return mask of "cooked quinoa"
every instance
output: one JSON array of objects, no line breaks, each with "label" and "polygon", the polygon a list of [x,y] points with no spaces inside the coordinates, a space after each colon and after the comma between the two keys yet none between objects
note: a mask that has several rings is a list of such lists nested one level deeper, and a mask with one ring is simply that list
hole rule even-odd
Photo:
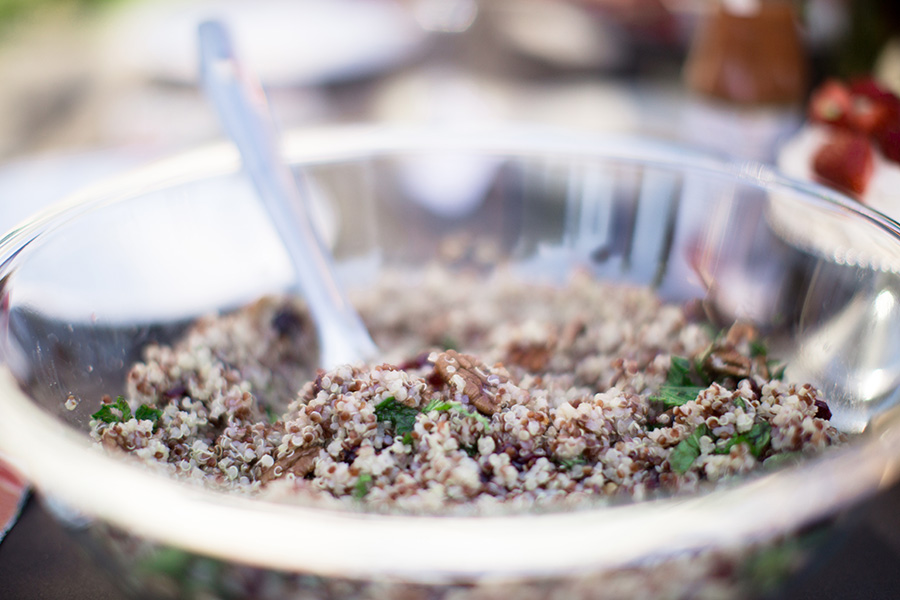
[{"label": "cooked quinoa", "polygon": [[662,303],[651,289],[602,283],[581,272],[563,286],[524,283],[504,270],[487,279],[431,267],[414,281],[404,272],[387,273],[356,302],[383,355],[383,362],[316,371],[315,329],[300,299],[269,296],[233,313],[200,319],[175,346],[151,345],[127,374],[125,399],[107,398],[91,423],[92,435],[107,448],[121,448],[145,461],[219,489],[277,497],[407,512],[524,510],[568,506],[604,498],[634,498],[687,491],[750,472],[776,457],[816,453],[844,439],[828,422],[827,404],[813,386],[781,381],[752,327],[740,323],[715,336],[708,325],[691,321],[681,306]]}]

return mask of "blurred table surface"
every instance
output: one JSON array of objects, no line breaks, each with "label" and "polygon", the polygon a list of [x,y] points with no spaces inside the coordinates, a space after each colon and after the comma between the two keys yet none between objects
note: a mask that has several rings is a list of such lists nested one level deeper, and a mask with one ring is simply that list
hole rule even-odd
[{"label": "blurred table surface", "polygon": [[[677,44],[632,46],[604,63],[561,66],[498,42],[496,31],[490,31],[491,15],[481,16],[463,33],[440,33],[427,40],[420,52],[390,69],[347,80],[268,89],[275,114],[284,126],[326,123],[471,120],[533,122],[600,132],[630,132],[705,145],[715,150],[744,149],[744,157],[770,159],[767,145],[797,122],[797,111],[776,115],[772,111],[734,110],[694,98],[681,87],[680,70],[685,48]],[[220,137],[216,123],[197,88],[183,83],[152,81],[132,73],[112,73],[95,60],[99,49],[85,40],[96,37],[98,25],[80,26],[80,21],[65,17],[18,29],[0,42],[0,110],[18,117],[0,122],[0,192],[5,197],[30,199],[0,204],[0,226],[4,230],[31,212],[89,179]],[[900,485],[881,493],[859,508],[829,552],[777,597],[831,599],[900,597]],[[123,597],[98,566],[91,562],[34,498],[29,499],[18,522],[0,544],[0,599],[118,600]],[[701,127],[710,120],[725,136],[706,136]],[[43,186],[38,194],[28,182],[40,180]],[[60,172],[79,174],[60,179]],[[760,130],[771,139],[759,141]]]},{"label": "blurred table surface", "polygon": [[[816,563],[811,565],[785,587],[765,600],[884,600],[900,598],[900,519],[897,509],[900,504],[900,486],[896,486],[859,507]],[[37,499],[32,497],[26,504],[20,519],[0,545],[0,598],[14,600],[126,600],[125,596],[99,565],[95,564],[48,513]]]}]

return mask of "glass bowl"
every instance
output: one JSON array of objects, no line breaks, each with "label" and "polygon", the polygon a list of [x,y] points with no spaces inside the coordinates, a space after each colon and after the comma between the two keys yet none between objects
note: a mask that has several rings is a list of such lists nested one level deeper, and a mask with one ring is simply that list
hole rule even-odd
[{"label": "glass bowl", "polygon": [[750,320],[765,334],[793,380],[811,381],[827,392],[835,425],[853,435],[849,444],[802,463],[738,480],[704,493],[571,511],[471,517],[382,515],[300,506],[222,494],[171,479],[100,450],[86,433],[102,396],[123,391],[125,372],[148,342],[173,340],[198,316],[233,309],[264,294],[288,291],[294,283],[289,262],[230,146],[210,147],[157,164],[84,191],[8,233],[0,245],[0,351],[0,450],[12,457],[50,508],[133,592],[175,597],[492,598],[622,598],[717,597],[757,593],[794,571],[835,518],[895,479],[900,448],[896,409],[900,371],[900,232],[896,223],[822,187],[791,181],[756,163],[735,163],[658,142],[520,127],[454,130],[361,126],[298,131],[285,140],[288,160],[306,174],[314,200],[316,221],[337,259],[339,276],[348,287],[366,286],[381,269],[398,265],[417,267],[450,254],[457,263],[488,270],[503,262],[536,279],[562,280],[573,268],[588,269],[600,279],[650,285],[666,300],[698,304],[719,321]]}]

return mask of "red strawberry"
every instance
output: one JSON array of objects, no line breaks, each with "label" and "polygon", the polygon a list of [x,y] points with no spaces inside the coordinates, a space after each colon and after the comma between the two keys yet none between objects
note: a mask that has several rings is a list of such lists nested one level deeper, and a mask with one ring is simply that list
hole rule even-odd
[{"label": "red strawberry", "polygon": [[881,151],[885,158],[894,162],[900,163],[900,122],[895,122],[877,132],[876,138]]},{"label": "red strawberry", "polygon": [[844,131],[836,131],[831,137],[816,153],[813,160],[813,171],[822,182],[857,196],[861,196],[865,190],[874,168],[874,158],[872,148],[866,136],[860,134]]},{"label": "red strawberry", "polygon": [[812,94],[809,104],[809,118],[813,121],[843,127],[847,126],[852,105],[852,100],[849,88],[839,81],[830,78],[820,85]]},{"label": "red strawberry", "polygon": [[884,101],[890,103],[898,103],[898,98],[892,92],[883,86],[876,80],[872,77],[859,77],[852,80],[849,84],[849,89],[851,94],[864,96],[877,101]]},{"label": "red strawberry", "polygon": [[850,83],[850,88],[852,102],[849,117],[849,126],[855,130],[868,135],[876,135],[896,123],[900,122],[900,100],[892,93],[871,78],[859,78]]}]

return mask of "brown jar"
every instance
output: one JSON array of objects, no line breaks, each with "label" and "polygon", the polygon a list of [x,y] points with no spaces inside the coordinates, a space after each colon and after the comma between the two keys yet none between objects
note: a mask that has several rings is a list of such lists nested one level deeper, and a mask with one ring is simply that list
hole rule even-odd
[{"label": "brown jar", "polygon": [[802,102],[807,89],[807,61],[794,9],[790,2],[774,0],[747,3],[751,6],[741,12],[732,6],[738,3],[720,3],[701,24],[694,39],[685,67],[685,81],[690,89],[702,94],[740,104],[781,104]]}]

